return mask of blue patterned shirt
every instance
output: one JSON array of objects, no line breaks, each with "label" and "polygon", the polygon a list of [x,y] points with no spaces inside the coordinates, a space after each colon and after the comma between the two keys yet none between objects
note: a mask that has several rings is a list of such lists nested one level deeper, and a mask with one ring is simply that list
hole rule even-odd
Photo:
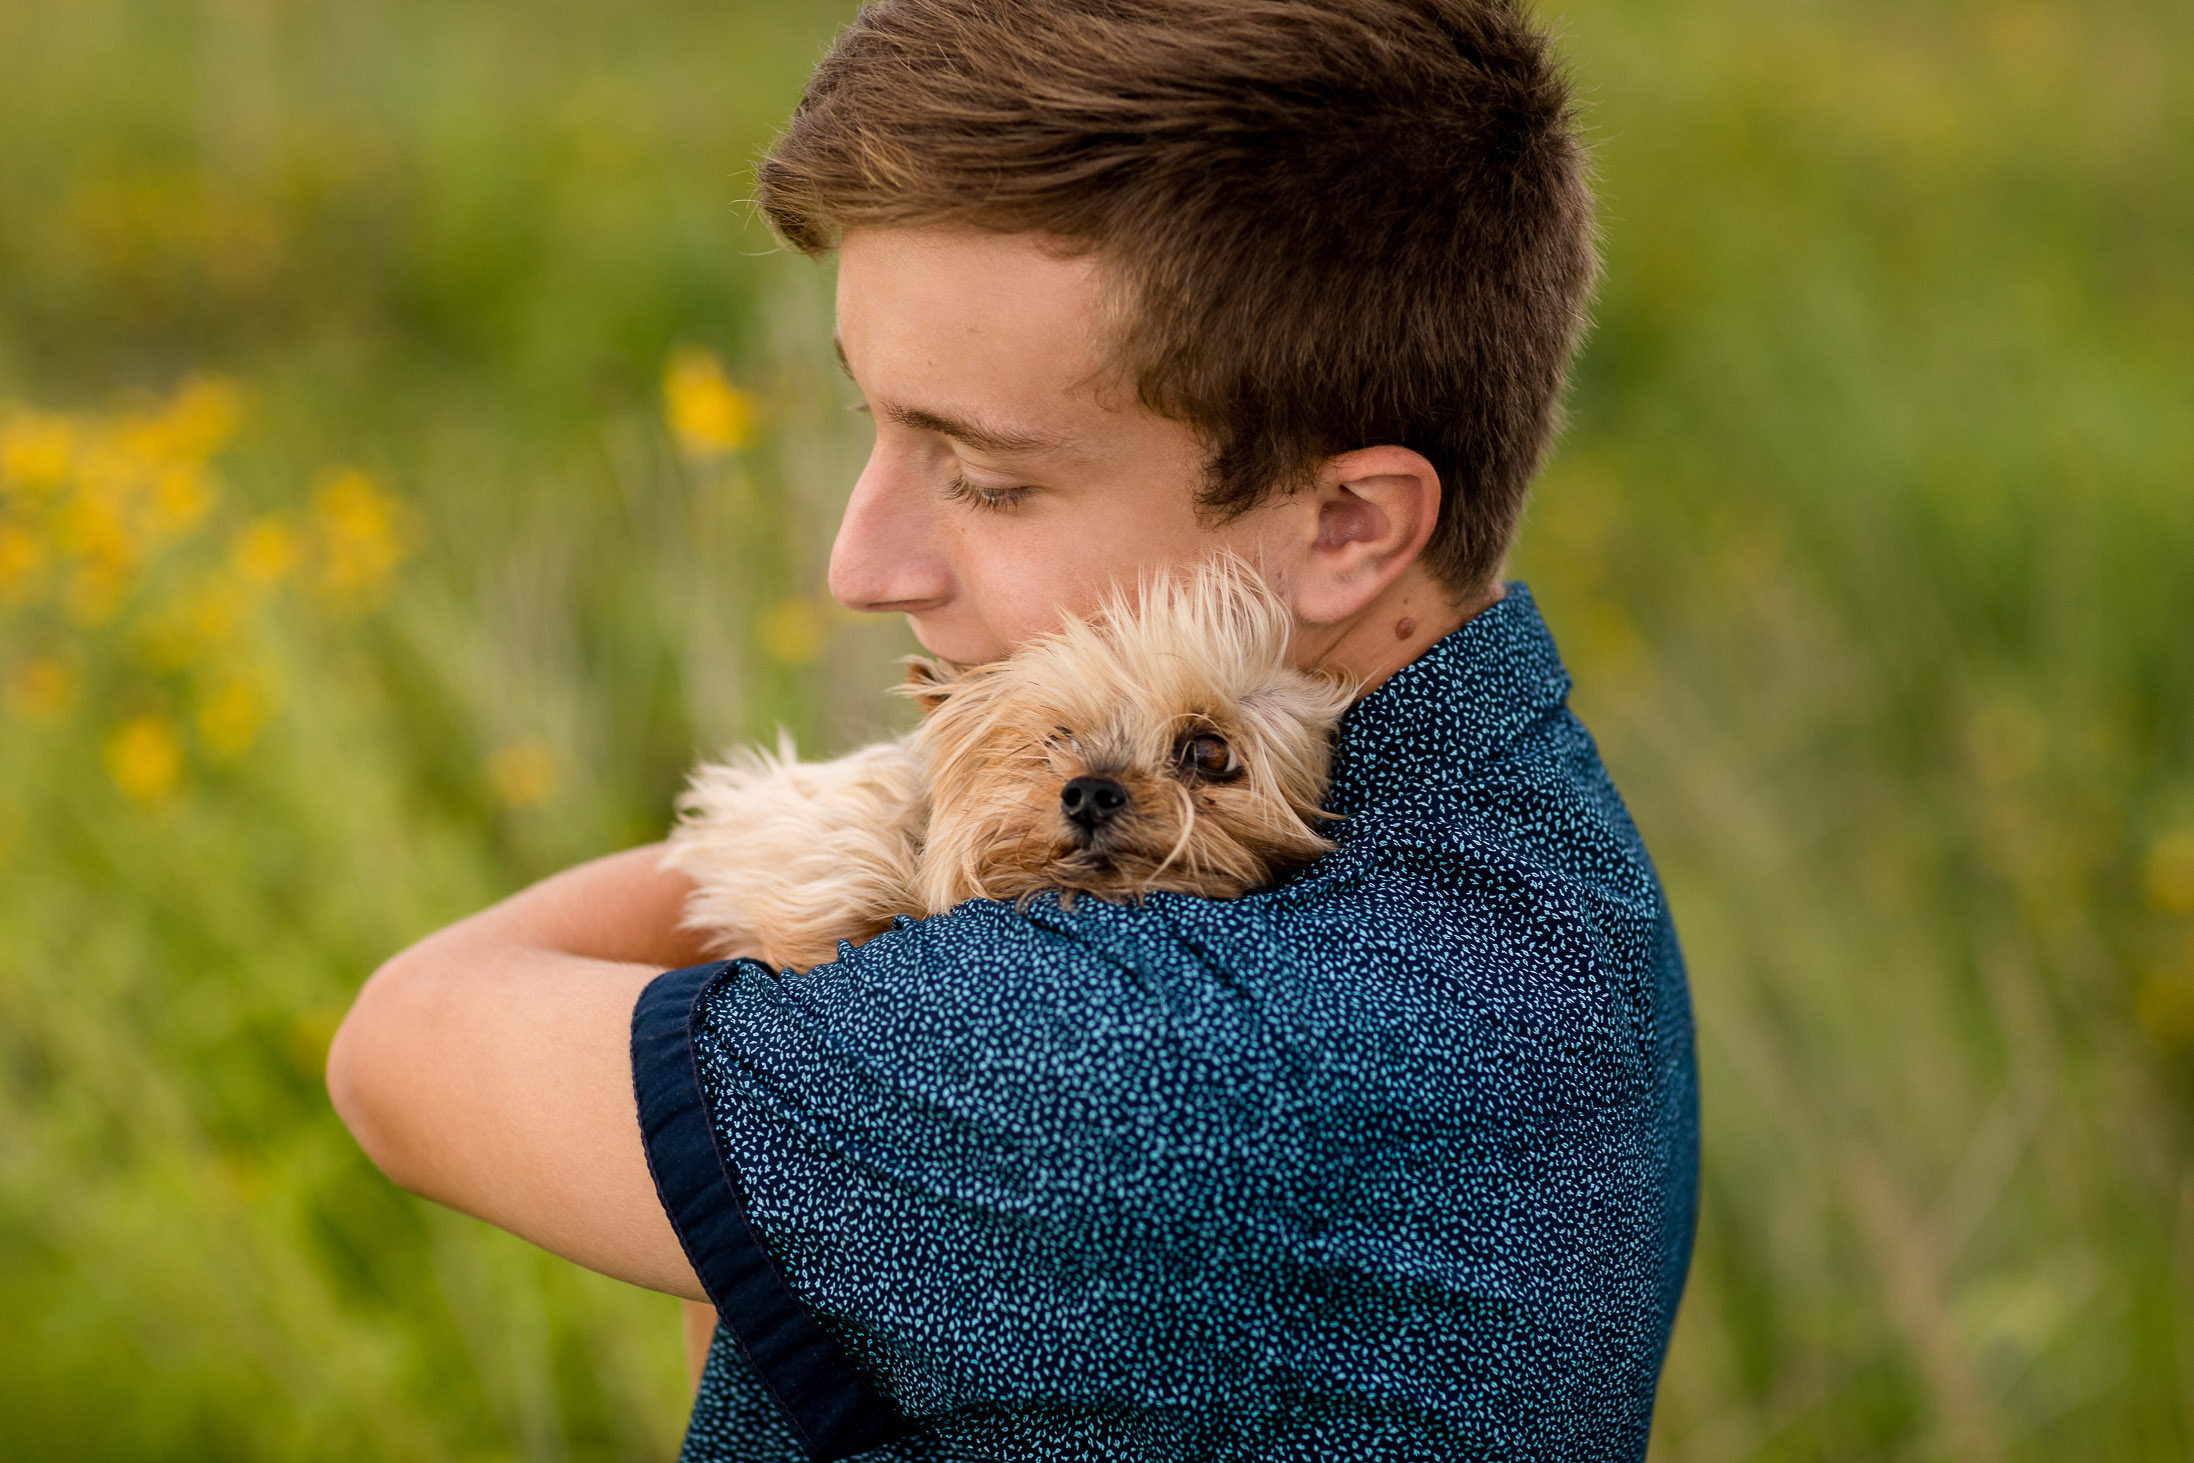
[{"label": "blue patterned shirt", "polygon": [[1657,1377],[1688,1264],[1695,1214],[1697,1127],[1692,1025],[1678,944],[1649,859],[1587,733],[1565,707],[1569,681],[1527,591],[1520,585],[1357,704],[1342,723],[1330,801],[1339,849],[1282,887],[1228,902],[1159,894],[1140,906],[976,903],[895,929],[804,974],[731,961],[659,977],[635,1008],[633,1048],[641,1127],[660,1196],[721,1317],[684,1446],[687,1463],[845,1458],[1067,1460],[1641,1459]]}]

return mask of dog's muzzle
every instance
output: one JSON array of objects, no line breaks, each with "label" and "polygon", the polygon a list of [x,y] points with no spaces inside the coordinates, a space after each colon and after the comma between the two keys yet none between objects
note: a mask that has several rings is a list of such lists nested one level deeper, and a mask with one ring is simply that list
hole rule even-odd
[{"label": "dog's muzzle", "polygon": [[1062,790],[1060,799],[1062,812],[1068,821],[1089,834],[1094,834],[1127,811],[1131,804],[1131,798],[1125,786],[1113,778],[1101,776],[1083,776],[1070,779]]}]

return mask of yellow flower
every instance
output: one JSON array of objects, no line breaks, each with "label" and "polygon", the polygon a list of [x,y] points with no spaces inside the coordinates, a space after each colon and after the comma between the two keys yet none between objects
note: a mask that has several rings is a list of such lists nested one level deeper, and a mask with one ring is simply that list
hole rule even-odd
[{"label": "yellow flower", "polygon": [[274,710],[275,700],[272,684],[264,676],[232,675],[219,682],[199,703],[196,715],[197,731],[207,750],[220,760],[233,761],[247,753]]},{"label": "yellow flower", "polygon": [[71,618],[80,628],[94,628],[112,621],[119,613],[131,589],[131,579],[128,569],[120,563],[103,559],[83,564],[71,577],[67,588],[66,607]]},{"label": "yellow flower", "polygon": [[210,474],[197,462],[185,462],[164,466],[153,479],[148,515],[150,532],[158,538],[170,539],[186,533],[200,522],[212,507],[217,497],[216,485]]},{"label": "yellow flower", "polygon": [[2149,901],[2159,911],[2175,914],[2194,914],[2194,830],[2171,833],[2157,839],[2148,851],[2143,865],[2144,882]]},{"label": "yellow flower", "polygon": [[699,347],[685,347],[671,354],[663,375],[665,419],[679,447],[689,458],[706,459],[739,450],[751,439],[755,414],[753,397],[730,383],[716,355]]},{"label": "yellow flower", "polygon": [[145,621],[141,644],[146,656],[160,668],[174,670],[205,661],[234,642],[254,606],[250,588],[228,580],[208,579],[160,608]]},{"label": "yellow flower", "polygon": [[118,480],[103,478],[99,481],[84,483],[61,503],[53,519],[53,541],[63,552],[79,559],[105,562],[119,567],[136,562],[139,547],[129,529],[126,513],[126,487]]},{"label": "yellow flower", "polygon": [[201,463],[231,440],[242,418],[242,394],[235,383],[224,378],[207,376],[188,379],[167,402],[152,412],[127,419],[120,428],[119,438],[130,451],[147,461],[162,463]]},{"label": "yellow flower", "polygon": [[124,723],[108,740],[105,750],[106,768],[117,787],[136,801],[151,806],[170,796],[179,780],[182,768],[182,745],[173,721],[164,715],[147,714]]},{"label": "yellow flower", "polygon": [[313,515],[321,552],[317,586],[327,599],[360,607],[376,599],[390,575],[406,555],[401,502],[381,489],[368,474],[355,468],[330,473],[315,495]]},{"label": "yellow flower", "polygon": [[540,740],[528,739],[500,747],[487,759],[488,782],[497,799],[506,807],[519,808],[536,805],[547,800],[554,792],[558,779],[558,764],[554,753]]},{"label": "yellow flower", "polygon": [[240,578],[251,584],[265,586],[280,582],[293,572],[301,556],[296,532],[282,519],[270,516],[255,519],[236,534],[230,548],[230,566]]},{"label": "yellow flower", "polygon": [[38,577],[47,557],[44,545],[28,531],[16,525],[0,523],[0,603],[18,603],[30,598],[37,586]]},{"label": "yellow flower", "polygon": [[77,452],[73,480],[76,490],[65,511],[85,503],[97,505],[98,510],[122,524],[141,496],[147,480],[146,463],[110,436],[88,437]]},{"label": "yellow flower", "polygon": [[63,716],[75,701],[78,689],[76,676],[64,663],[50,656],[33,656],[21,662],[11,672],[6,683],[6,699],[10,710],[28,722],[53,722]]},{"label": "yellow flower", "polygon": [[795,598],[782,601],[762,616],[757,626],[757,638],[765,654],[782,664],[797,665],[813,661],[824,647],[827,632],[825,623],[812,601]]},{"label": "yellow flower", "polygon": [[18,410],[0,421],[0,488],[50,488],[63,483],[70,474],[79,432],[75,420],[65,416]]}]

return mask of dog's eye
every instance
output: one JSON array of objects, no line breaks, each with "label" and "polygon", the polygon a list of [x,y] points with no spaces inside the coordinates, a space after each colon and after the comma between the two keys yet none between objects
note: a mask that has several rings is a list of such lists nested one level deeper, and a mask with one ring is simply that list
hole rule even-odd
[{"label": "dog's eye", "polygon": [[1052,740],[1055,745],[1062,745],[1076,756],[1081,755],[1081,748],[1078,740],[1070,729],[1064,726],[1054,727],[1054,736]]},{"label": "dog's eye", "polygon": [[1213,733],[1200,733],[1182,738],[1176,749],[1176,761],[1183,771],[1208,779],[1223,779],[1238,774],[1241,769],[1240,760],[1226,740]]}]

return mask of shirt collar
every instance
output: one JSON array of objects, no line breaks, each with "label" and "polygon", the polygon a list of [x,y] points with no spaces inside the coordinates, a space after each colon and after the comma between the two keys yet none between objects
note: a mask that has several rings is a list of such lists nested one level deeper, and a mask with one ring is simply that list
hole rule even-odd
[{"label": "shirt collar", "polygon": [[1532,725],[1562,705],[1572,684],[1526,585],[1507,583],[1504,597],[1437,642],[1350,709],[1340,725],[1327,810],[1350,817],[1401,799],[1446,773],[1490,760]]}]

